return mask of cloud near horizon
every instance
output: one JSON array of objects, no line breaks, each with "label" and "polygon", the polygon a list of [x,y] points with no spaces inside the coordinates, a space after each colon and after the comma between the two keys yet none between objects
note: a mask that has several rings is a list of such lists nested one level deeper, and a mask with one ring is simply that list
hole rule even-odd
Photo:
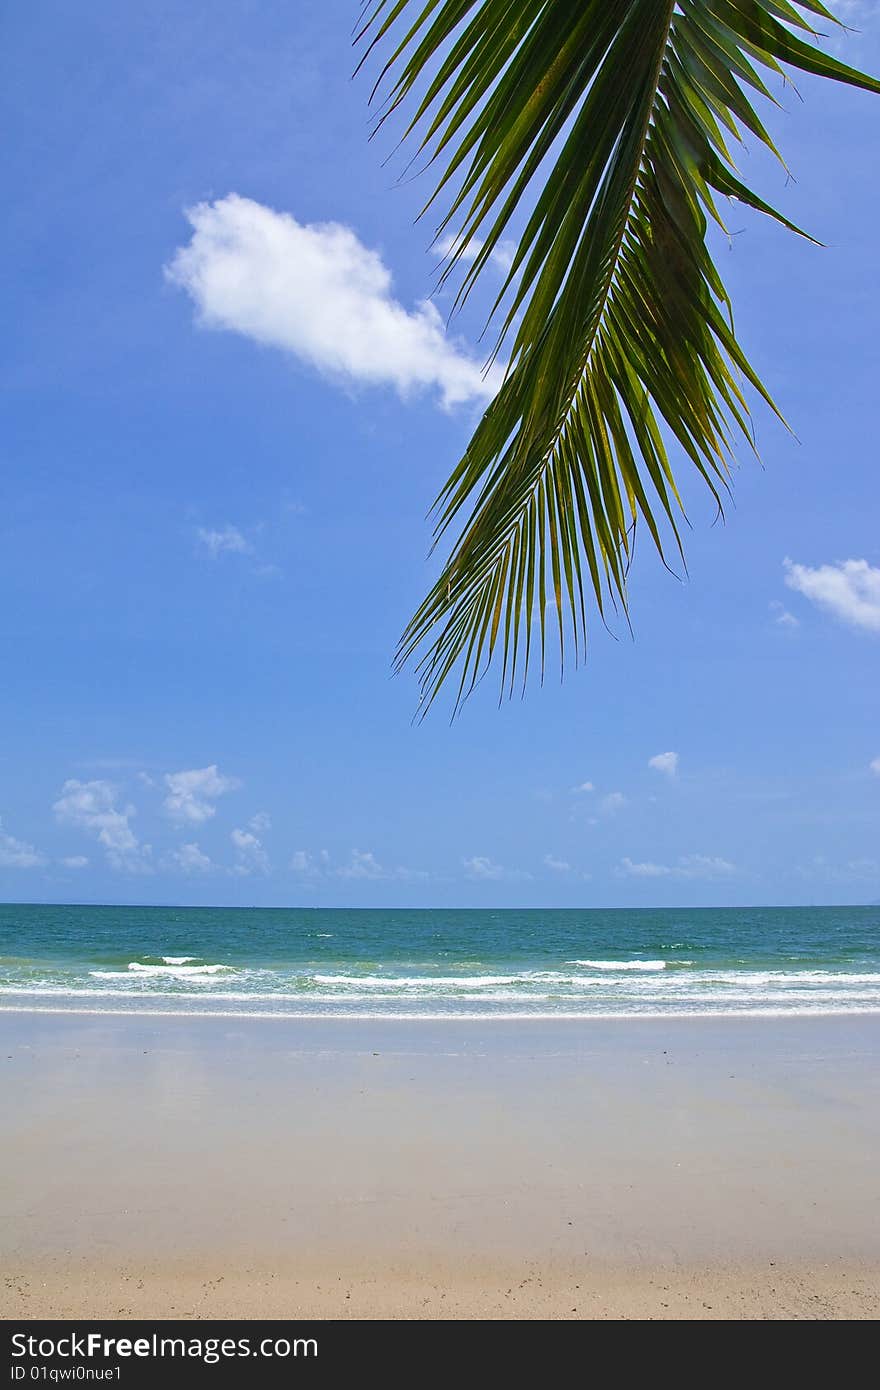
[{"label": "cloud near horizon", "polygon": [[472,401],[488,403],[500,385],[503,370],[496,364],[487,373],[466,346],[447,335],[439,311],[427,300],[407,310],[392,294],[392,276],[378,252],[365,246],[350,227],[337,223],[301,224],[292,216],[233,193],[211,203],[202,203],[186,212],[194,232],[189,244],[176,250],[165,275],[192,298],[204,327],[233,331],[256,342],[289,353],[327,377],[348,385],[392,386],[403,397],[423,389],[436,389],[446,407]]},{"label": "cloud near horizon", "polygon": [[179,824],[201,824],[214,816],[216,812],[215,800],[220,796],[239,787],[239,780],[219,773],[217,765],[213,764],[201,769],[191,769],[165,774],[164,781],[169,790],[163,804],[166,813],[171,820]]},{"label": "cloud near horizon", "polygon": [[466,878],[473,881],[492,882],[504,880],[526,880],[532,878],[532,874],[524,870],[514,869],[509,869],[502,865],[495,862],[488,856],[476,855],[463,858],[462,863]]},{"label": "cloud near horizon", "polygon": [[569,862],[551,853],[547,853],[543,859],[543,865],[554,872],[563,873],[570,871],[571,866]]},{"label": "cloud near horizon", "polygon": [[169,855],[169,864],[187,875],[207,873],[216,868],[209,856],[205,854],[195,841],[183,844]]},{"label": "cloud near horizon", "polygon": [[232,870],[235,875],[246,876],[252,873],[267,874],[270,869],[269,857],[259,838],[251,832],[235,827],[229,836],[236,852],[236,862]]},{"label": "cloud near horizon", "polygon": [[708,880],[729,878],[737,872],[735,865],[723,858],[700,855],[681,856],[674,865],[651,862],[635,862],[630,858],[625,856],[620,862],[618,874],[622,876],[644,878],[704,879]]},{"label": "cloud near horizon", "polygon": [[0,819],[0,867],[25,868],[39,867],[45,863],[45,858],[32,844],[21,840],[5,831]]},{"label": "cloud near horizon", "polygon": [[59,822],[71,825],[93,835],[105,850],[111,866],[126,872],[152,872],[149,860],[152,848],[148,845],[141,845],[128,822],[137,813],[131,804],[119,809],[116,803],[117,790],[110,782],[100,779],[83,782],[77,779],[68,779],[63,783],[61,795],[52,807]]},{"label": "cloud near horizon", "polygon": [[372,851],[364,851],[357,849],[353,849],[349,863],[338,868],[336,872],[339,877],[350,879],[381,879],[389,876]]}]

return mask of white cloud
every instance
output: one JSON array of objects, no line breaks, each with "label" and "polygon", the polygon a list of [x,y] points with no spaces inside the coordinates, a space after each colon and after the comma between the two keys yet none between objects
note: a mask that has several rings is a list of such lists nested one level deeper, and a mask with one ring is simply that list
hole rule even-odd
[{"label": "white cloud", "polygon": [[876,757],[870,764],[871,771],[880,776],[880,757]]},{"label": "white cloud", "polygon": [[251,830],[257,834],[261,834],[271,829],[271,818],[269,814],[263,810],[254,814],[250,819],[248,823]]},{"label": "white cloud", "polygon": [[296,873],[303,876],[314,876],[320,871],[317,866],[310,851],[304,850],[296,850],[292,855],[289,868]]},{"label": "white cloud", "polygon": [[592,793],[595,789],[594,784],[590,781],[586,781],[572,788],[572,792],[576,794]]},{"label": "white cloud", "polygon": [[462,859],[466,877],[472,880],[481,881],[517,880],[531,879],[532,875],[524,870],[514,869],[509,869],[493,861],[487,856],[473,856]]},{"label": "white cloud", "polygon": [[301,877],[319,877],[329,872],[330,858],[329,852],[325,848],[316,854],[309,850],[297,849],[292,855],[289,867],[295,873]]},{"label": "white cloud", "polygon": [[128,821],[136,814],[134,806],[129,805],[121,809],[116,804],[117,790],[111,783],[101,780],[82,782],[77,779],[69,779],[63,784],[61,797],[54,803],[53,809],[60,822],[72,825],[93,835],[104,848],[112,867],[127,872],[149,872],[150,845],[140,845]]},{"label": "white cloud", "polygon": [[679,865],[683,876],[693,878],[725,878],[735,875],[738,871],[736,865],[718,856],[690,855],[680,858]]},{"label": "white cloud", "polygon": [[254,873],[268,873],[270,866],[268,856],[259,838],[252,833],[236,827],[231,833],[230,838],[237,853],[237,861],[233,869],[234,873],[245,876]]},{"label": "white cloud", "polygon": [[195,842],[183,844],[169,856],[172,866],[187,874],[205,873],[213,870],[215,866],[209,856],[205,854]]},{"label": "white cloud", "polygon": [[799,592],[842,622],[865,631],[880,632],[880,568],[873,567],[865,560],[850,560],[811,568],[786,559],[784,563],[786,572],[785,581],[790,588]]},{"label": "white cloud", "polygon": [[[506,274],[512,267],[516,250],[516,243],[502,239],[494,246],[489,256],[489,261]],[[472,264],[483,249],[485,241],[473,236],[462,249],[461,260]],[[446,258],[454,251],[459,243],[457,238],[452,235],[445,235],[437,244],[436,250]]]},{"label": "white cloud", "polygon": [[389,876],[372,852],[353,849],[349,864],[341,867],[336,871],[339,877],[349,879],[381,879]]},{"label": "white cloud", "polygon": [[186,770],[165,774],[164,780],[169,791],[163,804],[167,815],[178,824],[201,824],[214,816],[216,812],[213,802],[220,796],[240,786],[239,780],[221,775],[216,765],[211,765],[205,768]]},{"label": "white cloud", "polygon": [[44,856],[29,843],[21,840],[4,831],[0,821],[0,867],[19,868],[27,869],[40,866],[46,862]]},{"label": "white cloud", "polygon": [[779,626],[792,630],[800,626],[800,621],[777,600],[772,600],[769,606],[774,615],[774,622]]},{"label": "white cloud", "polygon": [[672,870],[669,866],[650,862],[634,862],[629,857],[625,857],[621,860],[620,871],[628,876],[641,877],[665,877],[671,875]]},{"label": "white cloud", "polygon": [[228,524],[221,529],[208,529],[200,527],[196,530],[197,539],[209,552],[214,559],[225,553],[251,554],[253,548],[241,532],[234,526]]},{"label": "white cloud", "polygon": [[676,775],[679,761],[679,753],[670,751],[655,755],[648,760],[648,767],[673,778]]},{"label": "white cloud", "polygon": [[468,878],[479,880],[500,880],[506,876],[506,872],[502,865],[494,863],[488,856],[473,856],[462,860]]},{"label": "white cloud", "polygon": [[81,855],[75,855],[62,858],[61,862],[63,866],[69,869],[78,870],[87,867],[89,863],[88,857]]},{"label": "white cloud", "polygon": [[329,875],[348,880],[360,880],[383,881],[391,880],[414,881],[426,881],[432,877],[428,872],[403,866],[387,867],[380,862],[372,851],[353,849],[348,863],[333,868],[329,854],[325,849],[317,853],[304,849],[297,849],[292,855],[289,867],[300,879],[315,880]]},{"label": "white cloud", "polygon": [[568,872],[571,866],[568,862],[557,857],[552,854],[546,854],[543,859],[544,865],[549,869],[555,872]]},{"label": "white cloud", "polygon": [[237,332],[257,342],[288,352],[332,379],[348,384],[391,385],[403,396],[427,388],[438,389],[445,405],[492,399],[500,384],[503,371],[496,364],[485,377],[480,364],[464,347],[447,336],[440,314],[428,300],[409,311],[392,296],[392,276],[378,253],[364,246],[349,227],[334,223],[299,224],[295,218],[233,193],[215,202],[201,204],[186,213],[194,232],[190,243],[177,251],[165,274],[192,297],[204,326]]},{"label": "white cloud", "polygon": [[674,865],[650,862],[634,862],[630,857],[625,857],[621,860],[618,873],[624,876],[647,878],[707,879],[727,878],[737,872],[735,865],[722,858],[699,855],[680,856]]},{"label": "white cloud", "polygon": [[619,791],[614,791],[605,796],[601,802],[601,809],[606,814],[611,815],[622,809],[627,803],[627,798]]},{"label": "white cloud", "polygon": [[431,880],[434,876],[431,872],[424,870],[402,866],[397,866],[394,871],[394,877],[403,881],[416,882],[426,882]]}]

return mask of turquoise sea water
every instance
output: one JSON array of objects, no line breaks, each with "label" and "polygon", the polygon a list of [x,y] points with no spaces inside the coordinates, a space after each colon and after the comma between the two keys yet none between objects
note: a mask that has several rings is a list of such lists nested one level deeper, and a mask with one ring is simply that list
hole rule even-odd
[{"label": "turquoise sea water", "polygon": [[565,1017],[880,1011],[880,907],[620,911],[554,911],[255,909],[1,905],[0,910],[0,1009],[202,1014],[373,1017]]}]

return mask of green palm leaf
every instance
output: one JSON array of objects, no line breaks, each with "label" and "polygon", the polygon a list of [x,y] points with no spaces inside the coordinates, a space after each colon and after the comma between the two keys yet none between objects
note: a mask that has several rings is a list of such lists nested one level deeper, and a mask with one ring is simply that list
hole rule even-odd
[{"label": "green palm leaf", "polygon": [[506,377],[436,503],[438,539],[455,522],[462,527],[441,574],[402,637],[396,660],[417,659],[424,712],[453,670],[458,674],[456,709],[492,661],[500,657],[502,691],[512,692],[537,649],[543,674],[550,608],[554,613],[561,661],[570,645],[577,660],[587,645],[587,595],[603,614],[608,599],[626,604],[626,578],[637,521],[642,520],[662,556],[669,536],[680,550],[676,518],[680,505],[665,440],[674,439],[721,504],[734,435],[749,437],[747,386],[774,406],[734,335],[727,294],[705,243],[709,219],[723,226],[717,198],[735,198],[805,235],[740,181],[730,150],[747,132],[776,152],[753,104],[753,94],[770,97],[764,78],[789,66],[880,93],[880,84],[816,48],[811,16],[837,23],[820,2],[779,0],[373,0],[361,32],[371,49],[400,33],[377,83],[389,86],[382,118],[411,99],[415,109],[407,131],[442,169],[435,195],[448,201],[437,235],[454,223],[457,232],[445,275],[478,238],[484,243],[462,279],[457,303],[467,295],[518,211],[526,224],[496,306],[503,314],[497,347],[512,336]]}]

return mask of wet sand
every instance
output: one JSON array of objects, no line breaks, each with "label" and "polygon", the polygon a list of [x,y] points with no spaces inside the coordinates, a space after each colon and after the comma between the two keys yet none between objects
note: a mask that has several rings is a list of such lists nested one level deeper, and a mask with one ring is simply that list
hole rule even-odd
[{"label": "wet sand", "polygon": [[0,1013],[0,1314],[6,1318],[271,1316],[557,1318],[862,1318],[880,1315],[880,1018],[451,1023],[147,1018]]}]

